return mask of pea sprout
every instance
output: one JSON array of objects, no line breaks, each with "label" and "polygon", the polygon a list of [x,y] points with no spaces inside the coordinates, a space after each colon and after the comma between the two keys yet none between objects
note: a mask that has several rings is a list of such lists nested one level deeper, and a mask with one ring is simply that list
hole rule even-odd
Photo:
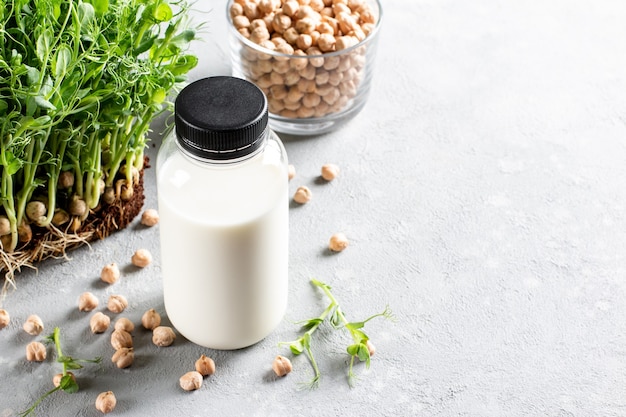
[{"label": "pea sprout", "polygon": [[286,342],[279,342],[279,346],[288,346],[291,352],[296,356],[305,353],[313,368],[314,376],[306,385],[312,388],[318,387],[321,377],[321,373],[312,351],[311,339],[316,330],[327,320],[335,330],[346,329],[352,338],[352,343],[347,346],[346,350],[350,357],[348,372],[348,384],[353,388],[357,380],[354,371],[354,363],[356,358],[365,363],[366,368],[370,367],[371,357],[370,350],[368,346],[369,336],[362,330],[367,322],[377,317],[382,317],[394,321],[395,317],[388,306],[381,312],[373,315],[362,321],[352,322],[348,321],[338,301],[331,291],[331,287],[327,284],[312,278],[311,283],[322,290],[330,301],[329,305],[325,308],[319,316],[301,322],[304,333],[297,339]]}]

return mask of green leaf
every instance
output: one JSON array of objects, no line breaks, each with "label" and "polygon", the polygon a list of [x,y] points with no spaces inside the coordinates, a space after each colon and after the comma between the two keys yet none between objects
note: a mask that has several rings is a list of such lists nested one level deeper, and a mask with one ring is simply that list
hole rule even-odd
[{"label": "green leaf", "polygon": [[0,114],[5,114],[8,109],[8,103],[4,100],[0,99]]},{"label": "green leaf", "polygon": [[156,104],[161,104],[165,100],[167,96],[167,92],[163,89],[159,87],[152,95],[152,102]]},{"label": "green leaf", "polygon": [[27,82],[28,85],[34,85],[38,83],[40,78],[40,72],[37,68],[26,65],[25,66],[26,70]]},{"label": "green leaf", "polygon": [[38,95],[33,98],[36,104],[36,105],[44,109],[49,110],[56,110],[56,107],[49,101],[45,99],[46,98],[40,95]]},{"label": "green leaf", "polygon": [[38,36],[36,43],[36,54],[40,62],[45,64],[47,60],[47,56],[49,52],[52,41],[53,35],[51,29],[47,29]]},{"label": "green leaf", "polygon": [[79,390],[79,387],[77,383],[72,377],[70,374],[66,374],[61,378],[60,383],[59,385],[62,390],[70,394],[75,393]]},{"label": "green leaf", "polygon": [[197,66],[198,62],[198,58],[192,55],[185,55],[176,59],[175,63],[168,65],[168,69],[171,71],[174,76],[179,76],[177,75],[185,74]]},{"label": "green leaf", "polygon": [[3,160],[7,163],[3,165],[5,170],[7,171],[8,175],[13,175],[19,171],[23,165],[22,161],[14,156],[10,151],[6,151]]},{"label": "green leaf", "polygon": [[81,2],[78,6],[78,14],[79,20],[81,27],[81,33],[85,33],[88,30],[95,18],[95,12],[94,7],[90,4]]},{"label": "green leaf", "polygon": [[345,324],[345,327],[350,330],[354,330],[359,329],[364,327],[365,323],[363,322],[353,322]]},{"label": "green leaf", "polygon": [[93,7],[96,14],[101,15],[105,14],[108,10],[109,6],[109,0],[87,0],[88,4],[89,2]]},{"label": "green leaf", "polygon": [[304,348],[301,342],[298,341],[298,342],[291,343],[289,347],[291,351],[294,355],[298,355],[301,354],[304,350]]},{"label": "green leaf", "polygon": [[52,64],[52,69],[54,73],[56,79],[60,79],[66,74],[68,67],[72,60],[72,53],[70,48],[66,45],[61,45],[57,50],[54,58]]},{"label": "green leaf", "polygon": [[341,319],[340,315],[341,313],[338,307],[333,312],[329,320],[331,324],[334,328],[337,328],[341,326]]},{"label": "green leaf", "polygon": [[323,319],[319,318],[314,318],[307,320],[303,323],[302,327],[307,330],[309,330],[317,326],[323,322]]},{"label": "green leaf", "polygon": [[164,22],[169,21],[173,17],[173,13],[172,10],[168,4],[164,3],[160,3],[156,8],[153,15],[154,19],[155,19],[159,22]]}]

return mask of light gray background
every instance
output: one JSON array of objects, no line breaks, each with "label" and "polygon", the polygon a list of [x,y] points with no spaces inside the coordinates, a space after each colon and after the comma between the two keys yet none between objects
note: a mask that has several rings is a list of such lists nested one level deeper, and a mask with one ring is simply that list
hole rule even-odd
[{"label": "light gray background", "polygon": [[[44,319],[47,331],[60,325],[66,352],[81,357],[104,356],[104,370],[89,369],[80,374],[81,391],[70,396],[59,392],[42,403],[38,416],[98,416],[92,403],[99,392],[112,389],[119,398],[115,416],[184,416],[626,416],[626,195],[626,4],[621,0],[533,0],[520,2],[429,0],[383,0],[385,18],[371,97],[363,112],[344,129],[319,137],[283,137],[291,161],[299,173],[289,186],[309,185],[315,195],[308,205],[291,209],[290,298],[289,312],[278,330],[256,346],[237,352],[218,352],[200,348],[179,337],[171,348],[155,348],[147,332],[136,331],[136,363],[127,370],[113,369],[108,335],[93,336],[88,329],[88,315],[76,310],[77,295],[89,289],[104,303],[110,293],[124,294],[131,303],[125,315],[136,321],[150,306],[163,311],[160,282],[158,228],[144,229],[136,221],[126,231],[71,254],[72,260],[47,262],[35,273],[20,274],[17,288],[2,304],[14,318],[9,328],[0,331],[0,416],[13,416],[46,390],[59,366],[50,360],[40,365],[24,361],[24,346],[33,339],[20,329],[28,314],[37,313]],[[318,314],[327,302],[307,283],[312,276],[331,283],[349,318],[361,319],[390,305],[399,321],[371,321],[366,328],[378,349],[369,371],[356,367],[361,377],[355,389],[346,386],[346,337],[323,328],[314,343],[323,376],[319,390],[298,390],[298,384],[313,375],[305,357],[295,358],[293,374],[275,381],[269,368],[274,355],[285,352],[276,342],[296,337],[296,321]],[[194,14],[208,22],[205,40],[194,47],[201,61],[192,78],[230,72],[226,50],[224,1],[199,1],[196,7],[211,12]],[[216,359],[217,371],[198,392],[184,393],[176,383],[202,352]],[[115,260],[124,267],[121,282],[106,287],[97,279],[101,266]],[[352,244],[345,252],[331,256],[324,250],[330,234],[345,231]],[[131,254],[142,246],[154,253],[155,263],[142,271],[128,266]],[[321,164],[335,162],[341,167],[341,177],[328,185],[317,181]],[[154,167],[147,171],[147,207],[156,207]],[[152,145],[158,145],[161,125],[156,122]]]}]

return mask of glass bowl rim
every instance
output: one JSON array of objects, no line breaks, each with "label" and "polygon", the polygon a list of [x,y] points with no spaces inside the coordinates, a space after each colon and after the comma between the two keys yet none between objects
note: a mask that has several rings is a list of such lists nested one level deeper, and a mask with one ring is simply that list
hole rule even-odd
[{"label": "glass bowl rim", "polygon": [[365,38],[354,45],[346,49],[314,55],[301,55],[287,54],[265,48],[258,44],[251,41],[239,33],[233,24],[230,15],[230,8],[235,0],[227,0],[226,15],[229,29],[237,39],[248,47],[255,50],[256,52],[265,54],[274,57],[293,59],[304,59],[327,58],[345,55],[373,41],[377,36],[383,21],[383,12],[380,0],[365,0],[366,2],[375,4],[378,10],[377,20],[373,29]]}]

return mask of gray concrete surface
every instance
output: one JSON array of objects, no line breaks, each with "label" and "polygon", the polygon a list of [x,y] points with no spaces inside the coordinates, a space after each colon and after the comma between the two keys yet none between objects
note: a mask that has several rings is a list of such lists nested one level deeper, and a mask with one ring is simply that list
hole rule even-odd
[{"label": "gray concrete surface", "polygon": [[[41,404],[38,416],[96,416],[93,404],[98,392],[112,389],[118,397],[116,416],[626,416],[626,193],[626,72],[626,4],[613,0],[567,0],[508,2],[477,0],[472,2],[384,0],[385,18],[371,99],[361,114],[342,130],[319,137],[283,137],[290,159],[299,173],[289,186],[309,185],[315,196],[308,205],[291,209],[290,304],[287,316],[276,332],[254,347],[234,352],[209,351],[179,338],[171,348],[155,348],[146,332],[135,333],[136,363],[127,370],[113,369],[108,335],[93,336],[88,329],[89,315],[76,310],[78,294],[89,289],[104,302],[110,293],[124,294],[131,303],[125,315],[137,322],[150,306],[163,311],[160,286],[158,228],[146,229],[137,224],[106,240],[70,254],[72,259],[44,263],[36,274],[26,271],[3,305],[14,317],[10,327],[0,331],[0,417],[13,416],[45,391],[59,366],[50,360],[38,365],[24,361],[24,346],[34,338],[20,330],[28,314],[40,314],[48,330],[61,326],[66,352],[81,357],[104,356],[104,369],[86,368],[79,376],[81,390],[75,394],[56,393]],[[358,365],[359,382],[352,390],[346,384],[345,336],[323,328],[314,346],[323,376],[319,389],[302,391],[298,385],[313,375],[305,357],[294,358],[294,372],[282,380],[271,377],[270,363],[277,353],[287,354],[276,342],[295,338],[298,327],[294,322],[319,313],[326,301],[307,283],[312,276],[332,284],[349,318],[360,319],[391,305],[398,322],[371,321],[366,328],[378,349],[369,371]],[[197,2],[210,13],[196,13],[209,23],[204,43],[196,46],[202,62],[194,77],[228,72],[224,30],[224,1]],[[184,393],[176,383],[202,352],[216,359],[217,371],[198,392]],[[124,266],[121,282],[104,287],[98,279],[99,268],[114,260]],[[142,271],[127,266],[132,252],[143,246],[155,254],[155,263]],[[325,249],[329,235],[343,230],[352,242],[345,252],[330,256]],[[342,176],[328,185],[316,181],[322,163],[338,163]],[[156,206],[154,168],[147,171],[147,208]],[[154,158],[160,125],[155,122]]]}]

